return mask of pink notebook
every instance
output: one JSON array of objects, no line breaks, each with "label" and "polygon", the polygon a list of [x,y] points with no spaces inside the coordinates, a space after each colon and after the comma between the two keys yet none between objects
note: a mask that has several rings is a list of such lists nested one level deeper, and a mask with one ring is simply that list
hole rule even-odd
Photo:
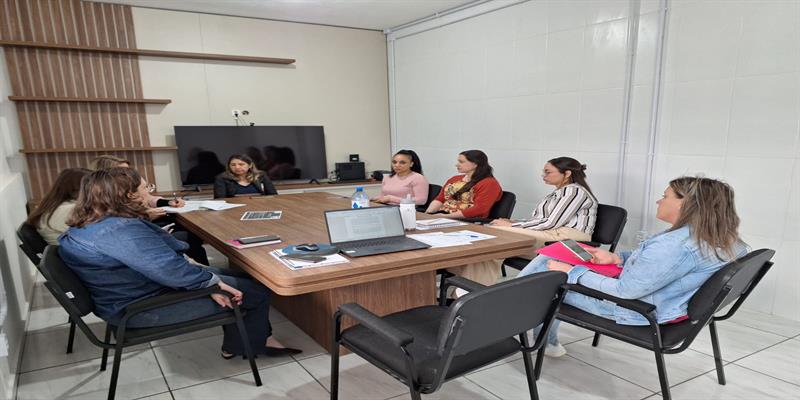
[{"label": "pink notebook", "polygon": [[[578,266],[584,266],[597,273],[606,276],[614,278],[618,277],[623,269],[613,264],[596,264],[583,261],[577,257],[561,243],[557,242],[537,250],[537,253],[566,263]],[[580,243],[578,244],[585,248],[590,248],[590,246]]]}]

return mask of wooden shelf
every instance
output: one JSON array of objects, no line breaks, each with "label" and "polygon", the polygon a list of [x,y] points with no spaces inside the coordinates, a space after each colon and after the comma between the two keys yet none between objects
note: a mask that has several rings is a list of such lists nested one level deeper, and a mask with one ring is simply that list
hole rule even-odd
[{"label": "wooden shelf", "polygon": [[63,50],[73,50],[94,52],[111,53],[128,54],[144,56],[176,58],[198,59],[224,61],[247,62],[261,63],[280,64],[286,65],[295,63],[296,59],[231,55],[204,53],[181,52],[169,51],[125,48],[103,47],[61,44],[51,44],[26,41],[0,40],[0,45],[4,46],[37,48]]},{"label": "wooden shelf", "polygon": [[77,153],[100,152],[138,151],[172,151],[177,150],[177,146],[143,146],[141,147],[117,147],[95,148],[59,148],[37,149],[20,149],[19,153],[30,154],[57,153]]},{"label": "wooden shelf", "polygon": [[98,98],[60,97],[32,96],[8,96],[9,100],[15,101],[38,102],[45,102],[49,101],[56,102],[82,102],[105,103],[133,103],[156,104],[167,104],[171,103],[171,99],[161,99],[123,98]]}]

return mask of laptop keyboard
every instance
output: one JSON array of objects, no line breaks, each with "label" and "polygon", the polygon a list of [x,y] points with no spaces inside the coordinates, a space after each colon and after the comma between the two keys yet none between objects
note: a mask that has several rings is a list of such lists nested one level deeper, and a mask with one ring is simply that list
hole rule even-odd
[{"label": "laptop keyboard", "polygon": [[355,242],[348,243],[345,247],[350,248],[355,248],[372,247],[376,246],[389,245],[397,240],[377,239],[370,239],[372,240],[367,240]]}]

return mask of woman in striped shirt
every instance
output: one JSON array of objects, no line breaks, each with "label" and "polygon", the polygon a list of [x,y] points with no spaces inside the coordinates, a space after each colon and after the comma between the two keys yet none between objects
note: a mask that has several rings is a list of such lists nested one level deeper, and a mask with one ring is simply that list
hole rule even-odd
[{"label": "woman in striped shirt", "polygon": [[578,241],[587,241],[591,239],[596,219],[598,203],[591,191],[586,181],[586,165],[572,158],[566,157],[560,157],[549,160],[545,165],[542,176],[545,183],[557,187],[554,191],[541,200],[533,211],[531,218],[525,221],[514,223],[509,220],[503,219],[493,220],[491,226],[533,236],[537,241],[527,256],[532,258],[536,255],[535,251],[542,247],[547,242],[571,239]]}]

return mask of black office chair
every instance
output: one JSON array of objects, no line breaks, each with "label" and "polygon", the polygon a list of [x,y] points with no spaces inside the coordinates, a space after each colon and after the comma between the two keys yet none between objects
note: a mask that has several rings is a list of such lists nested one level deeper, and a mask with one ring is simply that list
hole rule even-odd
[{"label": "black office chair", "polygon": [[[37,265],[40,263],[42,255],[47,245],[46,241],[42,237],[34,226],[24,221],[16,232],[17,236],[20,241],[19,246],[33,264]],[[68,341],[66,353],[69,354],[73,352],[74,339],[76,326],[70,317],[68,321],[70,325],[68,335]]]},{"label": "black office chair", "polygon": [[[126,307],[124,315],[119,326],[107,325],[104,341],[99,340],[81,318],[94,310],[94,304],[88,291],[76,275],[63,262],[58,253],[58,246],[47,246],[38,268],[45,278],[45,285],[90,341],[95,345],[102,348],[103,352],[100,370],[105,371],[109,349],[115,349],[108,399],[114,400],[123,348],[156,340],[232,323],[236,323],[245,347],[245,353],[250,363],[256,386],[262,386],[260,377],[247,336],[239,307],[233,302],[233,310],[198,319],[177,324],[148,328],[127,328],[126,323],[130,318],[142,312],[185,301],[206,297],[214,293],[230,296],[216,285],[208,288],[189,291],[176,291],[138,301]],[[112,330],[116,341],[111,341]]]},{"label": "black office chair", "polygon": [[[611,320],[591,314],[566,304],[562,305],[557,315],[558,319],[620,340],[654,352],[663,399],[669,400],[671,396],[663,355],[680,353],[689,347],[696,337],[705,326],[709,325],[718,381],[721,386],[726,383],[715,322],[728,319],[734,314],[770,268],[774,250],[763,249],[752,252],[724,266],[707,280],[692,297],[689,302],[687,320],[673,324],[659,325],[655,319],[655,306],[638,300],[621,299],[601,292],[578,285],[567,285],[569,290],[599,299],[615,303],[619,306],[639,313],[649,321],[649,326],[620,325]],[[723,315],[718,317],[713,315],[733,302],[733,306]],[[537,379],[540,371],[536,370]]]},{"label": "black office chair", "polygon": [[[623,208],[615,206],[603,204],[598,205],[594,231],[592,235],[591,241],[583,241],[582,243],[595,247],[599,247],[602,245],[609,245],[609,251],[614,252],[619,241],[627,221],[627,211]],[[521,270],[530,263],[530,259],[519,257],[513,257],[505,259],[501,268],[502,276],[507,277],[506,266]]]},{"label": "black office chair", "polygon": [[[567,274],[549,271],[487,287],[461,277],[448,278],[447,283],[471,291],[450,306],[424,306],[380,317],[354,303],[341,305],[334,316],[335,329],[331,358],[331,399],[338,399],[339,357],[339,345],[344,346],[407,385],[412,399],[419,400],[421,393],[428,394],[435,392],[442,384],[518,351],[522,351],[531,399],[539,399],[533,372],[541,369],[546,334],[540,335],[531,347],[526,333],[539,325],[544,323],[543,332],[547,332],[562,299],[563,285]],[[341,319],[344,314],[360,323],[341,332]],[[538,351],[535,369],[532,364],[530,352]]]},{"label": "black office chair", "polygon": [[428,196],[424,205],[417,206],[416,208],[418,212],[425,212],[430,204],[438,195],[442,188],[442,186],[433,184],[429,184],[428,191]]},{"label": "black office chair", "polygon": [[[460,219],[461,221],[481,224],[488,223],[496,219],[503,218],[510,218],[515,207],[516,201],[516,196],[513,192],[503,191],[501,197],[493,206],[490,211],[488,218],[466,218]],[[440,303],[443,304],[446,300],[445,280],[454,275],[445,269],[439,269],[435,272],[440,275],[439,295]],[[503,276],[506,276],[504,267],[502,267]]]}]

